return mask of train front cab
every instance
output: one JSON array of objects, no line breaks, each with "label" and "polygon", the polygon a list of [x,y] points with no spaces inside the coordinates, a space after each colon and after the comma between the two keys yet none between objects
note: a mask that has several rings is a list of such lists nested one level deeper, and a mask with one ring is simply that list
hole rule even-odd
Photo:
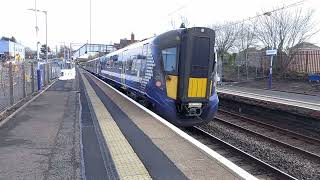
[{"label": "train front cab", "polygon": [[[177,42],[176,46],[169,45],[165,48],[162,48],[162,59],[164,70],[166,93],[169,98],[173,100],[168,104],[172,108],[163,107],[165,110],[163,115],[178,125],[187,126],[207,123],[213,119],[218,107],[218,98],[215,91],[214,82],[215,72],[214,68],[215,64],[214,44],[215,40],[215,35],[213,30],[206,28],[200,28],[196,27],[194,28],[186,29],[182,30]],[[171,55],[176,55],[176,57],[170,56]]]}]

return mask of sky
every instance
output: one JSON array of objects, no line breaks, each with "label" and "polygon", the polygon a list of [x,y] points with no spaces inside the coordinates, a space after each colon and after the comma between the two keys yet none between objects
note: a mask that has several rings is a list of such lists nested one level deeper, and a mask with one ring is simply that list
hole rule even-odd
[{"label": "sky", "polygon": [[[175,21],[178,27],[180,23],[180,17],[183,16],[187,18],[191,26],[206,26],[227,21],[237,21],[254,16],[262,11],[269,11],[281,6],[300,1],[298,0],[212,0],[160,0],[156,1],[152,0],[91,0],[92,10],[92,34],[91,43],[98,43],[107,44],[119,42],[121,38],[129,38],[132,31],[135,35],[136,39],[144,39],[168,30],[172,29],[172,25],[171,21]],[[90,0],[37,0],[37,9],[48,11],[48,44],[52,47],[58,46],[63,44],[70,45],[70,43],[85,43],[89,41],[89,18]],[[23,44],[34,49],[36,48],[35,17],[35,12],[26,9],[35,8],[35,0],[1,0],[0,20],[0,36],[13,36]],[[302,6],[305,10],[311,8],[315,10],[314,20],[320,22],[320,0],[306,0]],[[39,33],[38,38],[41,43],[45,45],[45,17],[43,12],[38,13],[38,21]],[[309,41],[320,46],[320,33]],[[316,27],[320,30],[320,24]]]}]

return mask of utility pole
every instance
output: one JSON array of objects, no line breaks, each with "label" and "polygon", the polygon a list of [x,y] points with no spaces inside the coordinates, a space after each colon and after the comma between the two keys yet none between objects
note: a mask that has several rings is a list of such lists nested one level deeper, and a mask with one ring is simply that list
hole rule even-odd
[{"label": "utility pole", "polygon": [[[14,62],[16,59],[16,55],[15,48],[16,50],[15,44],[17,43],[13,42],[13,46],[14,44],[13,48],[13,52]],[[10,44],[10,41],[9,42]]]},{"label": "utility pole", "polygon": [[[36,8],[36,4],[35,5],[35,9],[29,9],[27,10],[35,11],[36,15],[36,28],[37,44],[37,60],[41,59],[39,57],[39,49],[38,44],[39,46],[38,37],[38,31],[39,29],[37,25],[37,12],[43,12],[45,14],[46,32],[46,62],[48,62],[48,47],[47,32],[48,31],[47,24],[47,11],[43,11],[39,10]],[[36,2],[36,0],[34,1]]]},{"label": "utility pole", "polygon": [[89,21],[90,30],[90,34],[89,41],[91,45],[92,41],[91,43],[92,38],[91,40],[92,35],[91,37],[92,33],[91,35],[92,32],[91,29],[92,31],[91,25],[92,27],[92,18],[91,20],[92,16],[92,11],[91,7],[92,9],[91,5],[91,1],[93,0],[90,0],[90,3],[89,8],[90,8],[89,12],[90,16],[89,14],[90,21],[89,19],[90,23]]},{"label": "utility pole", "polygon": [[250,33],[248,29],[247,31],[247,35],[246,42],[247,40],[246,45],[246,58],[245,56],[246,60],[246,78],[247,82],[249,78],[248,65],[248,57],[249,43],[249,37],[250,39],[249,34],[250,36],[249,32]]},{"label": "utility pole", "polygon": [[47,34],[47,29],[48,31],[47,26],[47,11],[41,11],[44,12],[45,16],[46,28],[46,62],[48,62],[48,47]]},{"label": "utility pole", "polygon": [[72,52],[72,43],[70,41],[69,48],[69,54],[70,60],[71,62]]},{"label": "utility pole", "polygon": [[36,38],[37,52],[37,60],[38,62],[40,58],[39,57],[39,45],[38,47],[39,43],[38,38],[38,33],[39,29],[37,23],[37,1],[35,0],[35,13],[36,27],[35,25],[36,33]]},{"label": "utility pole", "polygon": [[66,51],[65,42],[63,42],[64,46],[64,66],[66,63]]},{"label": "utility pole", "polygon": [[56,44],[56,58],[58,58],[58,48]]}]

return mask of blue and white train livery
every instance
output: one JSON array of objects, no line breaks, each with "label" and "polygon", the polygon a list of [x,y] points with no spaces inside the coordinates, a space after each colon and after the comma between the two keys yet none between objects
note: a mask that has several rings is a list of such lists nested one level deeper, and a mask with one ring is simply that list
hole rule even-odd
[{"label": "blue and white train livery", "polygon": [[180,126],[190,126],[207,123],[213,119],[217,111],[219,101],[215,89],[215,67],[216,61],[214,48],[215,42],[215,33],[212,29],[201,27],[194,27],[169,31],[151,38],[144,40],[85,63],[82,65],[85,69],[105,80],[111,84],[122,90],[132,97],[146,105],[152,106],[152,109],[158,114],[174,124]]}]

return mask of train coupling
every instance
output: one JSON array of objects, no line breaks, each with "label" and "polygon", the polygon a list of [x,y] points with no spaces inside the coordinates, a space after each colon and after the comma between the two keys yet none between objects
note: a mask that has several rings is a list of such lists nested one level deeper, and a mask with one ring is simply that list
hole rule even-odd
[{"label": "train coupling", "polygon": [[202,103],[188,103],[188,105],[186,109],[186,116],[200,116],[202,113]]}]

